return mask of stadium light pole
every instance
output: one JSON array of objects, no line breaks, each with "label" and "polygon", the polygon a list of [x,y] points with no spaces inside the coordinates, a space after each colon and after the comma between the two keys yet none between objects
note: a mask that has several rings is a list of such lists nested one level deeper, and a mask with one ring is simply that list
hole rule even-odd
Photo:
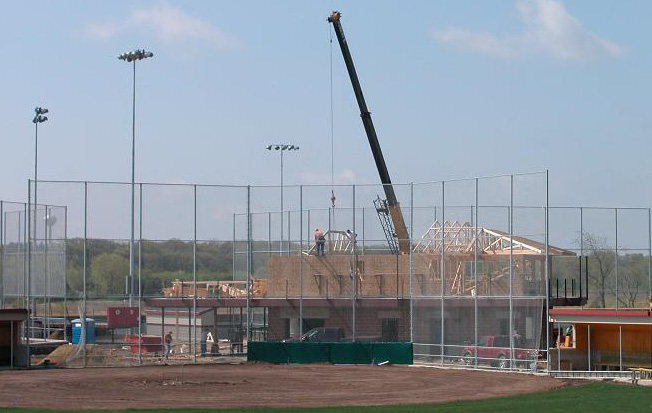
[{"label": "stadium light pole", "polygon": [[280,236],[280,247],[279,254],[283,254],[283,217],[284,213],[283,190],[283,153],[286,151],[298,151],[300,146],[289,144],[271,144],[265,147],[270,151],[274,150],[280,152],[280,229],[281,227]]},{"label": "stadium light pole", "polygon": [[134,277],[134,238],[135,216],[135,143],[136,91],[136,62],[143,59],[153,57],[153,53],[138,48],[137,50],[120,54],[117,59],[130,63],[133,62],[133,77],[132,122],[132,146],[131,169],[131,220],[129,252],[129,306],[133,307]]},{"label": "stadium light pole", "polygon": [[[34,228],[33,233],[33,245],[35,250],[37,243],[37,191],[38,169],[38,125],[47,121],[48,117],[44,115],[50,111],[47,108],[37,107],[34,109],[35,115],[32,121],[35,126],[35,151],[34,174],[34,213],[33,224]],[[36,310],[36,302],[31,300],[31,272],[33,271],[32,267],[32,249],[30,249],[28,255],[28,272],[27,293],[28,309]],[[35,311],[30,311],[31,316],[29,317],[28,328],[28,337],[33,331],[33,319],[32,317],[35,313]],[[28,232],[28,248],[29,246],[29,230]],[[27,347],[28,355],[29,353],[29,342]]]},{"label": "stadium light pole", "polygon": [[[47,108],[37,107],[33,110],[35,111],[35,115],[32,121],[35,126],[35,151],[34,174],[34,189],[35,221],[36,219],[37,193],[38,169],[38,124],[48,121],[48,116],[42,116],[46,114],[50,111]],[[36,225],[34,225],[34,229],[35,239],[36,241]]]}]

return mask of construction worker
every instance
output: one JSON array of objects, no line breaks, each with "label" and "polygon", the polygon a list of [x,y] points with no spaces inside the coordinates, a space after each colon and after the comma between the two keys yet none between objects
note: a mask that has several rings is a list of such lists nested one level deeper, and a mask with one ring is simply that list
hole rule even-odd
[{"label": "construction worker", "polygon": [[173,331],[169,331],[165,336],[164,339],[164,343],[165,357],[166,361],[171,352],[172,338]]},{"label": "construction worker", "polygon": [[350,229],[347,229],[346,232],[347,235],[353,244],[357,244],[357,234],[353,233]]},{"label": "construction worker", "polygon": [[317,253],[318,256],[322,256],[324,255],[324,251],[325,237],[323,232],[318,228],[316,228],[315,231],[314,235]]}]

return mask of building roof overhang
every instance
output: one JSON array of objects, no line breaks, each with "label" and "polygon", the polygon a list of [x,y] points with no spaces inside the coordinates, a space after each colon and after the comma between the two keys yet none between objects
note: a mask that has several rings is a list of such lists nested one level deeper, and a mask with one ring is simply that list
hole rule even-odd
[{"label": "building roof overhang", "polygon": [[0,321],[23,321],[27,320],[28,316],[28,309],[0,309]]},{"label": "building roof overhang", "polygon": [[549,311],[550,321],[555,323],[574,324],[604,324],[627,325],[652,325],[652,311],[644,309],[622,310],[606,309],[560,309],[552,309]]}]

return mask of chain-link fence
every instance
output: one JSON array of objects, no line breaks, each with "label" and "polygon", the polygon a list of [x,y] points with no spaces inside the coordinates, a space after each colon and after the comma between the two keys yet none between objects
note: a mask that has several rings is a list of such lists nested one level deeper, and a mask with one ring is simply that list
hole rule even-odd
[{"label": "chain-link fence", "polygon": [[[650,367],[652,358],[650,339],[652,330],[649,320],[651,275],[650,232],[650,208],[559,207],[550,209],[550,232],[553,242],[575,252],[576,257],[555,257],[552,262],[553,270],[551,274],[551,295],[554,300],[562,301],[567,297],[583,292],[587,307],[598,310],[585,312],[583,317],[564,310],[553,310],[551,330],[551,369],[588,371],[613,370],[621,371],[633,368]],[[580,273],[579,280],[572,275]]]},{"label": "chain-link fence", "polygon": [[[250,341],[308,341],[312,340],[365,341],[412,341],[416,362],[517,369],[546,369],[548,349],[555,346],[555,330],[546,328],[549,305],[641,306],[650,292],[650,254],[649,209],[609,209],[549,207],[546,172],[463,180],[393,185],[399,204],[388,202],[382,185],[319,186],[315,185],[277,187],[138,183],[134,187],[134,210],[131,214],[132,185],[120,183],[38,181],[38,201],[66,207],[36,213],[37,238],[25,243],[26,220],[17,215],[7,227],[23,228],[8,239],[22,240],[23,256],[29,246],[34,264],[42,250],[65,251],[57,265],[65,267],[65,282],[51,278],[54,258],[28,272],[47,274],[50,301],[46,318],[52,330],[60,329],[76,346],[63,347],[48,356],[47,362],[71,365],[130,365],[212,360],[211,357],[244,354]],[[25,301],[37,302],[41,292],[36,285]],[[10,279],[3,272],[3,287]]]},{"label": "chain-link fence", "polygon": [[30,308],[31,317],[25,331],[29,330],[29,337],[36,340],[46,340],[52,335],[60,335],[65,340],[65,328],[52,326],[54,310],[63,307],[66,296],[66,256],[65,227],[66,211],[65,207],[39,204],[36,208],[30,208],[28,203],[0,201],[0,227],[2,235],[0,239],[1,254],[0,301],[2,308]]}]

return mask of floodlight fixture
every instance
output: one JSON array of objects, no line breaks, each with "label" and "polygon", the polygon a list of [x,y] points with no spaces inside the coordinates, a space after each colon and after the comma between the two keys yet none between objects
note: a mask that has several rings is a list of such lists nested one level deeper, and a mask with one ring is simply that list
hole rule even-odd
[{"label": "floodlight fixture", "polygon": [[120,54],[117,59],[123,60],[127,62],[130,62],[147,58],[153,57],[153,53],[142,49],[138,49],[136,50]]},{"label": "floodlight fixture", "polygon": [[41,116],[49,112],[49,110],[45,108],[39,107],[37,107],[33,110],[35,111],[35,115],[32,121],[35,124],[42,123],[48,120],[49,119],[45,116]]},{"label": "floodlight fixture", "polygon": [[296,145],[290,144],[270,144],[265,147],[265,149],[269,150],[286,151],[290,151],[294,150],[295,151],[300,149],[300,147]]},{"label": "floodlight fixture", "polygon": [[[299,146],[294,145],[290,144],[278,144],[268,144],[265,148],[270,151],[273,149],[279,151],[280,157],[280,227],[280,248],[279,253],[283,254],[283,231],[284,233],[283,222],[284,207],[283,200],[283,184],[283,152],[288,151],[294,151],[299,150]],[[288,244],[288,254],[290,248]]]}]

